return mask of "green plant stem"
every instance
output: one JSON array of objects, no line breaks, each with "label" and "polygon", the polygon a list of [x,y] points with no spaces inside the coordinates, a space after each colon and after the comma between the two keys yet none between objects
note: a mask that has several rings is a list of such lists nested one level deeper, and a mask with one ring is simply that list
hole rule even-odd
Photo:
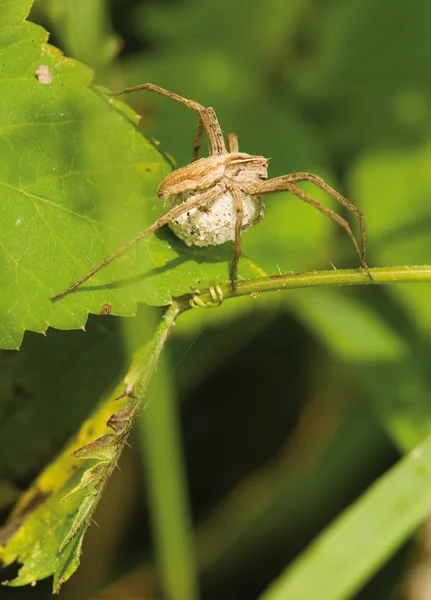
[{"label": "green plant stem", "polygon": [[168,306],[168,307],[158,328],[150,344],[146,344],[139,350],[135,354],[132,365],[124,380],[126,387],[126,393],[133,390],[133,397],[142,401],[146,394],[149,383],[155,371],[162,351],[165,343],[175,322],[176,318],[180,311],[179,307],[175,302]]},{"label": "green plant stem", "polygon": [[[150,344],[146,344],[135,356],[134,363],[125,379],[126,391],[130,388],[137,401],[137,410],[146,408],[138,422],[142,452],[145,459],[145,465],[153,534],[155,544],[160,584],[165,600],[197,600],[199,595],[197,569],[195,562],[195,553],[187,493],[187,478],[185,474],[182,456],[182,447],[175,392],[165,360],[158,361],[180,310],[174,301],[167,309]],[[129,334],[133,337],[141,335],[140,328],[133,324]],[[148,314],[145,320],[150,320],[152,315]]]},{"label": "green plant stem", "polygon": [[[372,282],[364,271],[358,269],[321,271],[298,273],[291,273],[262,277],[239,281],[236,286],[236,290],[232,290],[231,284],[227,283],[220,285],[224,300],[247,295],[259,295],[264,292],[288,290],[307,287],[369,285],[409,283],[431,283],[431,266],[427,265],[417,266],[383,267],[370,269],[374,279]],[[176,299],[176,304],[182,312],[191,308],[190,301],[190,294]],[[197,292],[201,302],[214,305],[214,299],[209,290]]]},{"label": "green plant stem", "polygon": [[177,398],[166,360],[162,360],[150,385],[148,396],[152,398],[138,423],[143,456],[145,460],[152,528],[157,557],[158,569],[163,596],[167,600],[197,600],[199,596],[198,581],[193,534],[189,508],[186,477]]}]

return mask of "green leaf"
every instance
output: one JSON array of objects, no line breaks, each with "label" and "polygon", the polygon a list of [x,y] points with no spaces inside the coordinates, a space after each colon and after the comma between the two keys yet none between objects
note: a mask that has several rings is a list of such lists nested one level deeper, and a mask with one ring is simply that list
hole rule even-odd
[{"label": "green leaf", "polygon": [[[179,310],[172,305],[167,311],[152,340],[137,351],[132,365],[124,380],[83,425],[77,437],[37,479],[19,501],[6,525],[0,532],[0,559],[6,566],[18,560],[22,565],[17,577],[7,584],[21,587],[54,574],[54,591],[58,592],[61,584],[69,578],[79,565],[82,540],[109,477],[115,467],[146,393],[151,378],[156,368],[160,354]],[[124,406],[112,414],[114,403],[122,397],[128,399]]]},{"label": "green leaf", "polygon": [[0,352],[0,478],[7,478],[15,482],[29,481],[58,453],[66,441],[76,432],[100,399],[120,378],[126,368],[126,351],[119,320],[106,317],[91,317],[85,331],[63,332],[50,329],[45,337],[32,333],[28,333],[20,352]]},{"label": "green leaf", "polygon": [[319,536],[298,560],[277,579],[262,596],[260,600],[280,600],[288,598],[315,599],[317,591],[319,600],[343,600],[351,597],[423,520],[429,516],[431,499],[431,436],[385,475],[366,493]]},{"label": "green leaf", "polygon": [[33,0],[0,0],[0,26],[3,26],[5,24],[18,24],[26,18],[28,14],[33,3]]},{"label": "green leaf", "polygon": [[[0,167],[0,345],[6,348],[18,348],[25,330],[44,332],[49,325],[63,330],[84,327],[89,311],[98,314],[106,303],[112,304],[112,315],[134,315],[138,300],[153,305],[166,305],[172,297],[228,277],[228,264],[231,257],[231,245],[209,249],[189,249],[169,231],[158,232],[103,270],[73,295],[53,304],[49,297],[67,287],[110,253],[152,223],[164,210],[156,194],[157,186],[169,170],[168,165],[152,145],[134,130],[138,119],[131,110],[88,87],[93,75],[88,68],[63,56],[54,48],[46,44],[47,33],[41,28],[26,21],[10,26],[4,22],[0,28],[0,125],[2,132],[0,143],[1,162]],[[35,74],[40,65],[48,66],[52,77],[52,83],[42,84]],[[242,260],[242,275],[249,276],[259,272],[250,262]]]},{"label": "green leaf", "polygon": [[[16,579],[8,583],[13,586],[26,585],[56,573],[57,580],[66,578],[72,574],[68,571],[71,559],[74,569],[78,566],[79,556],[70,555],[71,548],[77,550],[77,546],[82,540],[82,533],[74,537],[72,543],[64,546],[61,553],[62,543],[70,534],[71,528],[76,533],[77,527],[96,504],[99,498],[94,492],[94,482],[90,481],[87,488],[80,488],[81,479],[88,477],[91,467],[99,467],[98,463],[93,459],[90,464],[71,454],[88,441],[90,431],[92,436],[106,436],[106,423],[113,411],[113,397],[109,397],[83,425],[77,437],[38,477],[20,499],[6,524],[0,531],[0,559],[6,566],[17,560],[23,564]],[[70,492],[76,488],[76,495]],[[71,495],[64,501],[66,494]],[[68,574],[63,573],[65,568]]]}]

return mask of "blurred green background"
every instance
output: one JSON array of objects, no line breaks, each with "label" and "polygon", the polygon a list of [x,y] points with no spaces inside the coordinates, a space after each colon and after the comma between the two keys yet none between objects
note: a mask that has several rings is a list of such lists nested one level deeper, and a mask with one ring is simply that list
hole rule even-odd
[{"label": "blurred green background", "polygon": [[[182,443],[192,522],[196,533],[201,599],[244,600],[257,598],[286,565],[296,557],[318,533],[392,464],[431,431],[431,379],[430,375],[431,293],[428,286],[403,286],[304,290],[233,301],[214,311],[193,311],[179,318],[148,412],[165,393],[176,400]],[[431,134],[431,5],[421,0],[290,0],[217,0],[39,0],[30,17],[51,31],[51,43],[95,69],[95,82],[117,89],[148,81],[215,108],[224,131],[238,133],[241,151],[269,156],[271,177],[300,170],[318,173],[359,207],[366,217],[369,266],[429,264],[431,253]],[[138,430],[94,517],[101,528],[92,527],[86,539],[81,568],[60,593],[62,600],[88,598],[163,598],[155,593],[154,543],[150,523],[158,506],[146,500],[146,475],[152,477]],[[267,198],[266,220],[244,235],[243,251],[269,273],[358,266],[348,238],[333,223],[297,199],[281,193]],[[182,166],[190,160],[197,117],[190,110],[155,95],[140,93],[126,99],[142,116],[141,131],[160,141],[160,149]],[[355,599],[411,598],[401,586],[411,575],[421,547],[415,538],[387,562]],[[27,335],[22,352],[55,353],[56,332],[49,332],[47,339]],[[43,582],[34,589],[3,589],[2,599],[47,598],[51,582]],[[94,316],[87,327],[91,336],[118,336],[120,325],[115,319],[102,329]],[[37,471],[22,473],[18,486],[25,487]],[[121,362],[121,351],[112,349],[113,373]],[[76,427],[83,415],[74,415]]]}]

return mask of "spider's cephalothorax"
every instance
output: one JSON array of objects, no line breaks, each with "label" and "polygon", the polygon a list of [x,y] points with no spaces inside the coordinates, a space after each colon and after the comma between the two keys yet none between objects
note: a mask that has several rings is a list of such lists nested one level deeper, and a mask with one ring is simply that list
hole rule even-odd
[{"label": "spider's cephalothorax", "polygon": [[[365,258],[366,242],[364,217],[355,206],[317,176],[306,172],[294,173],[267,180],[268,160],[261,156],[253,156],[239,152],[238,140],[236,134],[230,134],[227,139],[227,147],[214,110],[152,84],[146,83],[111,94],[118,95],[144,89],[166,96],[196,111],[200,117],[194,144],[192,163],[173,172],[162,181],[158,189],[158,196],[164,200],[166,213],[149,227],[105,259],[72,285],[52,298],[57,300],[73,291],[97,272],[137,243],[166,224],[188,245],[206,246],[223,244],[227,241],[234,241],[234,251],[230,275],[232,286],[235,290],[237,269],[241,246],[241,233],[262,219],[264,212],[263,195],[280,191],[288,191],[328,216],[344,229],[350,239],[359,258],[362,267],[373,281]],[[360,249],[347,220],[311,197],[295,184],[303,181],[309,181],[326,192],[357,218],[360,226],[361,244]],[[203,131],[207,137],[210,157],[197,160]]]},{"label": "spider's cephalothorax", "polygon": [[267,178],[268,162],[264,157],[237,152],[203,158],[173,172],[164,179],[158,189],[158,196],[165,201],[165,211],[168,212],[188,200],[195,199],[197,203],[203,192],[212,191],[213,197],[203,206],[197,206],[171,220],[169,225],[176,235],[189,246],[212,246],[235,240],[236,210],[233,188],[241,195],[243,215],[242,220],[242,231],[249,228],[255,223],[257,210],[263,207],[255,197],[247,192],[248,187],[257,185]]}]

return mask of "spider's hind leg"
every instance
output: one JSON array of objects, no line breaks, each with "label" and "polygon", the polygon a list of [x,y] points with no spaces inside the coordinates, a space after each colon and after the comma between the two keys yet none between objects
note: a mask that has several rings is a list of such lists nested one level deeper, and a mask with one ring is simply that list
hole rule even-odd
[{"label": "spider's hind leg", "polygon": [[367,271],[367,272],[372,280],[372,277],[369,271],[366,261],[366,244],[365,221],[363,214],[352,203],[330,186],[321,178],[311,173],[305,172],[295,173],[288,176],[291,182],[309,181],[327,193],[356,217],[359,223],[361,240],[361,249],[360,254],[361,264]]},{"label": "spider's hind leg", "polygon": [[[352,243],[357,254],[361,265],[368,275],[371,281],[375,281],[366,262],[366,243],[365,224],[364,217],[360,211],[351,203],[319,177],[313,174],[304,172],[300,172],[278,177],[264,182],[250,191],[255,194],[262,194],[271,193],[279,191],[288,191],[292,193],[302,200],[312,205],[320,211],[325,214],[344,229]],[[346,220],[329,208],[309,196],[301,189],[294,184],[302,181],[310,181],[323,190],[349,211],[358,219],[360,227],[361,245],[360,249],[349,224]]]}]

